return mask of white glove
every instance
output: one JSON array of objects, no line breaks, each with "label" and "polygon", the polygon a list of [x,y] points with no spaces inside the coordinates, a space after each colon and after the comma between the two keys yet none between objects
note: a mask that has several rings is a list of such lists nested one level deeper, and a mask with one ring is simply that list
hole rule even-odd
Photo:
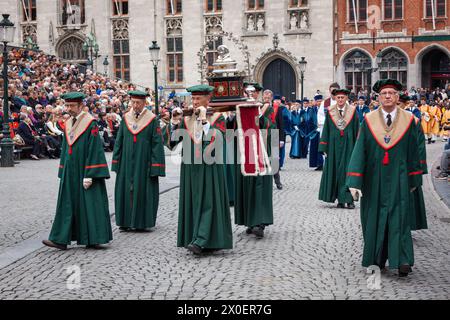
[{"label": "white glove", "polygon": [[83,186],[85,190],[86,188],[86,190],[90,188],[91,187],[93,182],[92,178],[84,178],[83,181]]},{"label": "white glove", "polygon": [[280,141],[280,148],[283,148],[285,144],[285,142],[284,141]]},{"label": "white glove", "polygon": [[327,157],[327,153],[324,152],[323,154],[326,159]]},{"label": "white glove", "polygon": [[362,198],[362,194],[361,190],[353,188],[349,188],[350,191],[354,200],[357,201],[358,201],[361,196]]},{"label": "white glove", "polygon": [[294,126],[294,128],[296,131],[300,131],[299,130],[298,126]]},{"label": "white glove", "polygon": [[198,114],[197,120],[201,121],[203,121],[201,122],[206,121],[207,117],[206,119],[206,113],[207,111],[205,107],[201,106],[197,108],[197,109],[199,113]]},{"label": "white glove", "polygon": [[410,189],[410,193],[413,193],[417,188],[418,187],[414,187]]}]

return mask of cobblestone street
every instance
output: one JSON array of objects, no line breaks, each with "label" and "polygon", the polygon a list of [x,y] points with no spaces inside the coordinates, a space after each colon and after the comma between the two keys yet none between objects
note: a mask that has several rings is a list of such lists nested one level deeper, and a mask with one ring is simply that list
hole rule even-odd
[{"label": "cobblestone street", "polygon": [[[258,240],[245,234],[245,228],[233,226],[234,249],[198,257],[194,256],[182,248],[176,248],[178,188],[172,189],[177,183],[178,172],[168,159],[169,175],[161,180],[163,193],[160,198],[157,226],[151,233],[122,233],[114,226],[114,239],[106,250],[87,250],[83,247],[72,247],[67,252],[43,247],[39,242],[48,235],[54,213],[58,183],[56,176],[57,162],[52,160],[33,162],[24,160],[15,169],[0,169],[2,192],[0,200],[0,299],[450,299],[450,225],[449,221],[450,211],[440,200],[433,190],[430,175],[424,178],[424,193],[427,207],[429,230],[414,232],[415,267],[408,278],[398,278],[396,271],[383,272],[381,278],[381,290],[368,290],[365,269],[361,267],[362,239],[358,204],[356,210],[336,209],[334,205],[323,204],[317,200],[321,173],[307,167],[307,160],[289,160],[281,173],[284,190],[274,190],[274,225],[267,228],[265,239]],[[81,288],[70,290],[67,286],[67,267],[79,266],[81,273]],[[428,146],[428,160],[430,166],[437,160],[444,146],[441,142]],[[113,189],[115,173],[107,183],[111,212],[113,212]]]}]

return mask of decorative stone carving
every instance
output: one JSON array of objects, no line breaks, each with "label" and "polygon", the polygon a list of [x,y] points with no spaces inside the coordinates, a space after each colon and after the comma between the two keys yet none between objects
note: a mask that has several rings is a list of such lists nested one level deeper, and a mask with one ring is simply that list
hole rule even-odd
[{"label": "decorative stone carving", "polygon": [[259,15],[258,13],[257,27],[257,31],[260,32],[264,32],[265,30],[265,18],[263,14],[261,12]]},{"label": "decorative stone carving", "polygon": [[300,29],[303,30],[307,30],[309,28],[308,21],[308,15],[307,11],[303,11],[301,15],[300,24]]},{"label": "decorative stone carving", "polygon": [[247,16],[247,31],[250,32],[254,32],[255,30],[255,25],[254,16],[251,14]]},{"label": "decorative stone carving", "polygon": [[182,33],[182,29],[183,25],[182,18],[166,18],[166,33],[168,36],[177,35],[181,35]]},{"label": "decorative stone carving", "polygon": [[221,32],[223,29],[223,20],[221,15],[207,15],[209,16],[205,16],[205,28],[206,34],[213,34]]},{"label": "decorative stone carving", "polygon": [[34,43],[37,43],[37,25],[35,24],[26,24],[22,25],[22,41],[25,42],[29,38],[31,38]]},{"label": "decorative stone carving", "polygon": [[112,20],[113,38],[115,40],[129,39],[128,26],[128,20],[126,19],[114,19]]},{"label": "decorative stone carving", "polygon": [[291,12],[290,23],[290,27],[289,25],[290,30],[297,30],[298,26],[298,22],[297,15],[294,11],[292,14]]}]

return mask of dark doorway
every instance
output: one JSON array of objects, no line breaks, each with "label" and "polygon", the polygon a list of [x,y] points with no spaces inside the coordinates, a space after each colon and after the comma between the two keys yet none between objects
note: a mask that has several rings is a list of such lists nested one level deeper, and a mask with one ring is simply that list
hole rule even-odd
[{"label": "dark doorway", "polygon": [[437,49],[433,49],[423,56],[422,61],[422,87],[427,88],[433,89],[437,87],[441,88],[445,88],[450,82],[450,58],[446,53],[441,50]]},{"label": "dark doorway", "polygon": [[295,101],[297,96],[297,92],[296,79],[295,72],[289,63],[282,59],[276,59],[269,64],[266,68],[264,72],[263,79],[263,88],[272,90],[276,94],[283,96],[289,101]]}]

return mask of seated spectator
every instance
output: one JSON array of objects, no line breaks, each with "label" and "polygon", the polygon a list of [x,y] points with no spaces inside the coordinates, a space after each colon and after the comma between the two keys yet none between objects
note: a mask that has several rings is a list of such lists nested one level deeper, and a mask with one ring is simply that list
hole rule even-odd
[{"label": "seated spectator", "polygon": [[41,155],[42,143],[37,133],[34,129],[32,125],[31,121],[26,114],[20,114],[20,123],[18,128],[17,133],[23,140],[27,146],[31,146],[33,148],[32,152],[30,156],[32,160],[39,160],[39,156]]}]

